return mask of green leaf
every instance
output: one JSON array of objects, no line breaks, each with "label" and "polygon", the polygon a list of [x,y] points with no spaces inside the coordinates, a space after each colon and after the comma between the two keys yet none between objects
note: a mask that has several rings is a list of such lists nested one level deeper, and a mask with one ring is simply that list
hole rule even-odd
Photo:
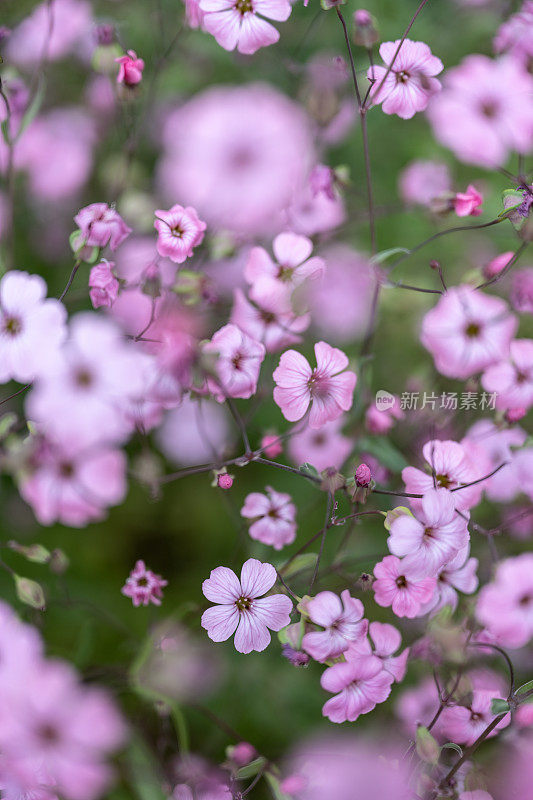
[{"label": "green leaf", "polygon": [[265,779],[267,782],[271,791],[272,796],[277,800],[291,800],[286,794],[281,791],[280,784],[279,780],[270,772],[265,772]]},{"label": "green leaf", "polygon": [[358,451],[365,451],[376,457],[385,467],[395,473],[399,473],[408,463],[399,450],[387,439],[383,437],[362,437],[357,443]]},{"label": "green leaf", "polygon": [[307,462],[299,466],[299,471],[306,475],[318,478],[319,474],[316,468],[310,463]]},{"label": "green leaf", "polygon": [[515,693],[517,696],[523,694],[524,694],[532,690],[533,690],[533,680],[530,680],[518,688]]},{"label": "green leaf", "polygon": [[311,552],[307,553],[304,553],[297,556],[284,567],[279,570],[280,574],[285,578],[289,578],[298,573],[305,570],[310,570],[315,567],[318,556],[316,553]]},{"label": "green leaf", "polygon": [[38,113],[43,101],[45,93],[45,81],[41,74],[38,86],[32,101],[26,110],[23,116],[14,141],[16,142],[31,123]]},{"label": "green leaf", "polygon": [[412,517],[413,515],[410,509],[403,506],[399,506],[387,512],[383,512],[385,517],[384,523],[384,527],[389,531],[394,520],[402,516],[408,515]]},{"label": "green leaf", "polygon": [[131,742],[125,757],[127,764],[127,773],[131,778],[131,786],[140,800],[166,800],[167,796],[162,788],[163,776],[159,776],[156,771],[154,766],[155,760],[153,755],[143,740],[139,736],[135,736]]},{"label": "green leaf", "polygon": [[505,713],[509,712],[510,709],[509,704],[507,701],[500,698],[493,698],[491,702],[491,711],[493,715],[498,716]]},{"label": "green leaf", "polygon": [[241,768],[237,772],[237,778],[242,779],[248,779],[253,777],[259,773],[263,769],[267,762],[266,757],[260,756],[247,765]]},{"label": "green leaf", "polygon": [[449,749],[453,750],[459,754],[462,758],[463,753],[462,748],[458,745],[452,742],[448,742],[443,745],[442,744],[442,749]]},{"label": "green leaf", "polygon": [[371,258],[370,261],[373,264],[380,264],[388,259],[393,256],[401,254],[407,254],[411,251],[409,249],[401,247],[395,247],[381,251]]}]

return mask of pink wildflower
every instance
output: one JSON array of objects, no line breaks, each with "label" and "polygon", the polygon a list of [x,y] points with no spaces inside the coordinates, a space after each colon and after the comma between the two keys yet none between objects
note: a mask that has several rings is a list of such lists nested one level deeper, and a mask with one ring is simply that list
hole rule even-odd
[{"label": "pink wildflower", "polygon": [[498,255],[485,264],[483,268],[483,274],[485,278],[489,279],[494,277],[500,273],[507,265],[514,255],[514,251],[507,251]]},{"label": "pink wildflower", "polygon": [[420,614],[421,607],[433,596],[436,583],[435,578],[421,576],[419,571],[412,565],[406,564],[394,555],[386,557],[374,567],[375,580],[372,587],[375,593],[375,600],[377,604],[383,607],[391,606],[394,613],[399,617],[413,618]]},{"label": "pink wildflower", "polygon": [[340,469],[354,448],[354,441],[340,432],[345,421],[342,416],[332,421],[325,424],[317,430],[307,426],[301,431],[291,436],[288,443],[288,450],[291,460],[296,464],[310,463],[320,472],[330,467]]},{"label": "pink wildflower", "polygon": [[509,348],[509,355],[506,359],[492,365],[485,371],[482,377],[482,386],[489,392],[496,393],[496,408],[501,409],[517,409],[522,408],[529,409],[533,404],[533,339],[518,339],[511,342]]},{"label": "pink wildflower", "polygon": [[279,310],[280,298],[278,292],[269,297],[263,297],[261,303],[254,305],[248,300],[240,289],[236,289],[234,293],[234,301],[231,313],[230,321],[239,327],[252,338],[263,343],[268,352],[273,352],[295,343],[301,341],[300,333],[308,328],[310,321],[310,314],[297,315],[291,311]]},{"label": "pink wildflower", "polygon": [[433,200],[441,195],[449,193],[451,189],[451,178],[449,170],[446,164],[439,162],[417,160],[412,162],[400,173],[399,184],[399,191],[402,198],[408,205],[420,205],[430,208]]},{"label": "pink wildflower", "polygon": [[[492,699],[497,695],[496,690],[489,690],[475,689],[469,706],[458,705],[445,708],[442,713],[441,720],[441,727],[443,732],[448,739],[458,744],[469,745],[473,744],[494,718],[491,708]],[[507,727],[511,722],[510,714],[505,714],[498,723],[488,737],[495,736],[503,728]]]},{"label": "pink wildflower", "polygon": [[161,256],[170,258],[174,262],[180,264],[193,255],[193,249],[203,241],[206,224],[199,218],[195,209],[189,206],[185,208],[180,205],[175,204],[168,211],[162,210],[155,210],[156,218],[154,226],[158,232],[157,251]]},{"label": "pink wildflower", "polygon": [[120,64],[117,82],[125,85],[131,87],[140,83],[142,79],[142,74],[145,65],[143,59],[137,57],[136,52],[128,49],[127,54],[115,59],[115,62]]},{"label": "pink wildflower", "polygon": [[483,195],[470,183],[464,193],[456,193],[452,201],[456,215],[460,217],[471,216],[480,216],[482,212]]},{"label": "pink wildflower", "polygon": [[387,408],[378,408],[377,403],[372,403],[367,409],[365,413],[365,426],[372,434],[384,434],[391,430],[397,420],[402,420],[405,416],[404,412],[401,408],[399,398],[393,395],[393,402]]},{"label": "pink wildflower", "polygon": [[203,582],[202,589],[207,599],[218,604],[207,609],[202,616],[201,624],[207,630],[209,638],[216,642],[225,641],[235,633],[234,645],[237,651],[246,654],[254,651],[263,651],[268,645],[271,639],[269,629],[277,632],[289,624],[292,602],[286,595],[278,594],[261,597],[274,586],[276,579],[276,569],[270,564],[261,562],[255,559],[247,559],[242,568],[240,581],[231,569],[221,566],[211,571],[210,578]]},{"label": "pink wildflower", "polygon": [[297,527],[295,522],[296,508],[291,499],[290,495],[276,491],[271,487],[266,487],[266,494],[255,492],[248,494],[241,510],[241,516],[253,520],[249,530],[250,537],[265,544],[271,545],[278,551],[295,540]]},{"label": "pink wildflower", "polygon": [[351,597],[349,590],[343,590],[340,598],[331,591],[324,591],[306,601],[306,611],[312,623],[325,629],[321,631],[312,631],[305,634],[302,641],[302,647],[315,661],[323,662],[339,657],[347,650],[351,643],[355,642],[365,637],[368,629],[368,620],[363,619],[364,609],[360,600]]},{"label": "pink wildflower", "polygon": [[333,722],[340,723],[347,721],[353,722],[362,714],[368,713],[374,709],[377,704],[385,701],[389,696],[393,679],[392,675],[383,668],[380,659],[371,656],[353,661],[338,663],[326,669],[321,678],[321,687],[336,695],[323,705],[322,713]]},{"label": "pink wildflower", "polygon": [[261,448],[265,456],[270,459],[274,459],[282,453],[283,447],[278,434],[265,434],[261,440]]},{"label": "pink wildflower", "polygon": [[294,350],[286,351],[281,357],[279,366],[272,375],[277,385],[274,389],[274,400],[281,409],[284,417],[290,421],[297,421],[303,417],[310,405],[309,426],[313,428],[319,428],[329,421],[337,419],[344,411],[348,411],[352,405],[357,376],[352,371],[345,371],[348,365],[348,358],[342,351],[323,342],[319,342],[314,346],[317,366],[313,371],[306,358]]},{"label": "pink wildflower", "polygon": [[511,303],[516,311],[520,313],[524,313],[533,314],[533,268],[529,267],[516,271],[513,275],[511,289]]},{"label": "pink wildflower", "polygon": [[90,269],[89,281],[89,293],[93,308],[106,307],[111,307],[118,296],[119,283],[112,271],[115,263],[104,260]]},{"label": "pink wildflower", "polygon": [[331,167],[321,164],[317,164],[312,170],[309,178],[311,190],[314,197],[321,193],[331,200],[335,200],[335,172]]},{"label": "pink wildflower", "polygon": [[370,469],[368,465],[363,463],[356,468],[355,473],[355,481],[357,486],[365,488],[369,486],[371,482],[372,478],[372,474]]},{"label": "pink wildflower", "polygon": [[210,341],[203,346],[204,352],[218,355],[215,367],[216,373],[216,378],[208,376],[207,381],[210,391],[220,403],[227,397],[248,399],[256,392],[261,364],[265,356],[265,348],[263,344],[254,340],[235,325],[229,324],[223,327],[213,335]]},{"label": "pink wildflower", "polygon": [[219,488],[226,490],[230,489],[232,487],[234,480],[232,476],[226,473],[217,475],[217,484]]},{"label": "pink wildflower", "polygon": [[494,580],[482,588],[480,593],[476,610],[476,616],[479,622],[483,624],[498,643],[505,647],[516,648],[526,645],[533,635],[533,553],[524,553],[518,556],[509,558],[501,562],[498,566]]},{"label": "pink wildflower", "polygon": [[134,606],[137,607],[141,605],[147,606],[151,603],[158,606],[161,605],[162,593],[162,589],[167,585],[167,581],[147,568],[143,560],[138,560],[121,590],[122,594],[131,598]]},{"label": "pink wildflower", "polygon": [[477,590],[479,583],[477,575],[478,558],[469,558],[470,546],[466,545],[438,571],[436,578],[436,587],[434,595],[423,608],[421,612],[431,611],[433,615],[446,605],[453,610],[457,607],[458,599],[457,592],[459,591],[465,594],[472,594]]},{"label": "pink wildflower", "polygon": [[131,232],[131,229],[127,226],[122,218],[114,208],[109,207],[107,203],[95,203],[81,209],[74,219],[79,228],[84,244],[90,247],[96,247],[103,248],[109,244],[111,250],[115,251]]},{"label": "pink wildflower", "polygon": [[381,660],[383,669],[391,674],[395,682],[401,682],[405,676],[409,652],[409,648],[404,649],[401,654],[395,656],[394,653],[400,648],[402,640],[400,632],[392,625],[385,623],[374,622],[370,623],[368,636],[351,644],[345,655],[347,661],[352,661],[372,655]]},{"label": "pink wildflower", "polygon": [[236,48],[240,53],[251,55],[261,48],[276,43],[279,39],[279,33],[276,28],[262,18],[263,17],[277,21],[286,21],[290,15],[292,9],[288,0],[200,0],[200,8],[205,14],[203,21],[204,28],[215,37],[216,41],[226,50],[231,51]]}]

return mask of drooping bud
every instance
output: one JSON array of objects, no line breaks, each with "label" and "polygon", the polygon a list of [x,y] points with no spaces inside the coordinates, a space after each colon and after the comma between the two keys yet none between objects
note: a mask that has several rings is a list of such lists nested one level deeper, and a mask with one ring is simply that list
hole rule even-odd
[{"label": "drooping bud", "polygon": [[370,49],[380,40],[376,19],[365,9],[359,9],[354,12],[353,19],[354,26],[353,39],[355,44]]},{"label": "drooping bud", "polygon": [[416,736],[416,750],[418,755],[421,760],[429,764],[434,765],[438,764],[440,753],[440,748],[437,742],[426,727],[420,725],[417,729]]},{"label": "drooping bud", "polygon": [[44,592],[40,584],[33,580],[16,575],[14,576],[16,591],[18,597],[20,601],[33,608],[44,611],[46,606]]},{"label": "drooping bud", "polygon": [[57,548],[51,552],[49,562],[49,567],[52,572],[59,575],[63,574],[68,568],[69,564],[69,560],[65,553],[61,549]]},{"label": "drooping bud", "polygon": [[9,548],[21,555],[31,562],[43,564],[48,563],[50,559],[50,552],[43,546],[39,544],[24,546],[15,541],[9,541],[8,544]]}]

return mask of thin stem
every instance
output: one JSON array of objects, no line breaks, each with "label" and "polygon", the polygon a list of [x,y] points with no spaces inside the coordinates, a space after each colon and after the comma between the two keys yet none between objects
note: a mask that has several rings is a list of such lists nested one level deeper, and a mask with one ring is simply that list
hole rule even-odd
[{"label": "thin stem", "polygon": [[505,650],[497,645],[490,643],[469,642],[468,646],[482,648],[488,648],[500,654],[506,662],[509,673],[509,679],[510,685],[508,699],[509,699],[514,695],[515,687],[515,679],[514,668],[511,660]]},{"label": "thin stem", "polygon": [[330,491],[328,495],[324,525],[321,534],[321,540],[319,552],[307,594],[310,594],[318,575],[320,563],[322,556],[328,529],[328,524],[330,517],[331,509],[334,496]]},{"label": "thin stem", "polygon": [[252,451],[244,422],[239,412],[233,399],[229,397],[226,397],[226,402],[236,424],[240,432],[244,446],[246,455],[250,454]]},{"label": "thin stem", "polygon": [[439,788],[445,788],[460,768],[472,755],[482,743],[498,725],[503,717],[507,712],[503,712],[494,718],[471,746],[465,749],[462,755],[450,770],[444,777],[439,784]]},{"label": "thin stem", "polygon": [[73,282],[79,268],[82,262],[82,261],[79,257],[75,263],[73,267],[70,275],[66,285],[58,299],[61,302],[64,298],[68,292]]}]

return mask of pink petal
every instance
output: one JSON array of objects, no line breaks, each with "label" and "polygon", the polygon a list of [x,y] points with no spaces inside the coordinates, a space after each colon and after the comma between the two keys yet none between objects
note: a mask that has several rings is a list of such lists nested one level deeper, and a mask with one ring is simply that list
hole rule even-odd
[{"label": "pink petal", "polygon": [[255,651],[261,652],[267,647],[271,640],[271,636],[264,622],[249,611],[243,611],[240,616],[240,621],[234,639],[234,644],[237,651],[246,654]]},{"label": "pink petal", "polygon": [[211,571],[210,578],[204,581],[202,585],[202,590],[205,597],[212,602],[231,604],[241,596],[241,586],[238,579],[233,570],[223,566],[220,566]]},{"label": "pink petal", "polygon": [[239,622],[239,612],[236,606],[234,605],[226,605],[212,606],[203,613],[201,620],[202,627],[206,629],[209,637],[212,641],[219,642],[224,641],[231,637],[235,631]]},{"label": "pink petal", "polygon": [[253,558],[247,560],[244,564],[241,571],[241,586],[243,596],[251,599],[263,596],[273,586],[276,581],[277,575],[275,568],[269,563],[263,563]]},{"label": "pink petal", "polygon": [[322,341],[316,343],[314,348],[318,369],[332,375],[336,374],[347,368],[349,362],[346,354],[339,349],[333,347]]},{"label": "pink petal", "polygon": [[320,593],[308,601],[307,608],[310,617],[312,621],[324,627],[330,627],[335,621],[339,619],[342,613],[342,605],[338,596],[330,591],[325,591]]},{"label": "pink petal", "polygon": [[282,594],[277,594],[262,598],[254,601],[252,605],[252,614],[265,624],[269,628],[274,631],[278,631],[287,626],[290,621],[290,615],[293,605],[289,597]]},{"label": "pink petal", "polygon": [[273,243],[273,250],[278,263],[284,266],[292,267],[296,267],[304,262],[311,255],[313,248],[311,240],[306,237],[295,234],[291,232],[286,232],[278,235]]},{"label": "pink petal", "polygon": [[290,16],[292,8],[288,0],[254,0],[254,10],[261,15],[277,21],[286,21]]},{"label": "pink petal", "polygon": [[214,36],[218,44],[228,51],[235,49],[241,33],[241,16],[239,12],[233,9],[226,10],[213,13],[207,13],[204,18],[203,23],[206,30]]},{"label": "pink petal", "polygon": [[254,53],[262,47],[276,43],[279,39],[280,35],[277,29],[269,23],[253,14],[249,13],[242,18],[237,48],[240,53],[250,55]]},{"label": "pink petal", "polygon": [[371,622],[369,628],[369,633],[375,647],[375,653],[379,656],[388,656],[393,654],[401,645],[401,633],[393,626],[387,623]]}]

